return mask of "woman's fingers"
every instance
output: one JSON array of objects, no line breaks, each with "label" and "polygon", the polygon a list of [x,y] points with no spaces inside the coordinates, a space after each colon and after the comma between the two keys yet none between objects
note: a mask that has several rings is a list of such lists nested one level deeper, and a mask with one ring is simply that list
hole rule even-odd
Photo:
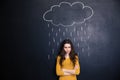
[{"label": "woman's fingers", "polygon": [[78,69],[78,64],[77,66],[76,64],[74,69]]}]

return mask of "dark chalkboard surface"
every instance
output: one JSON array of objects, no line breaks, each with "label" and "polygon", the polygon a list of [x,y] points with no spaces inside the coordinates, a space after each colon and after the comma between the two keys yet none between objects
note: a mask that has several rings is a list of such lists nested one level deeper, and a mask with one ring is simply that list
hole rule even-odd
[{"label": "dark chalkboard surface", "polygon": [[119,38],[120,30],[120,4],[119,0],[18,0],[20,1],[14,0],[10,0],[2,2],[2,9],[3,15],[1,15],[2,19],[2,23],[1,24],[5,26],[5,31],[2,31],[2,35],[5,40],[5,45],[3,42],[4,52],[2,59],[2,70],[3,78],[9,80],[13,79],[20,80],[59,80],[55,73],[55,62],[59,46],[62,40],[67,38],[71,39],[74,45],[76,53],[78,54],[80,61],[81,68],[81,72],[79,76],[78,75],[78,80],[119,80],[120,64],[119,60],[120,54],[120,36]]}]

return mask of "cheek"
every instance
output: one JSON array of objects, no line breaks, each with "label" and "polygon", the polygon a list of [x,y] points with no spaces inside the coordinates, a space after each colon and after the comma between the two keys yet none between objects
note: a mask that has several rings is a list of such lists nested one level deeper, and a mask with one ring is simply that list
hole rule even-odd
[{"label": "cheek", "polygon": [[69,51],[71,51],[71,48],[69,48]]}]

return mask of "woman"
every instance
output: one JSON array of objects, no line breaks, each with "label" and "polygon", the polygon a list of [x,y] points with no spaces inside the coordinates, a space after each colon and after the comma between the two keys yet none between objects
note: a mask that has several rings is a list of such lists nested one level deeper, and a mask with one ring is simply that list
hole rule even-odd
[{"label": "woman", "polygon": [[77,54],[75,54],[74,48],[72,42],[68,39],[66,39],[62,42],[59,53],[57,57],[56,68],[56,73],[59,77],[59,80],[77,80],[76,75],[79,75],[80,73],[80,67],[79,60]]}]

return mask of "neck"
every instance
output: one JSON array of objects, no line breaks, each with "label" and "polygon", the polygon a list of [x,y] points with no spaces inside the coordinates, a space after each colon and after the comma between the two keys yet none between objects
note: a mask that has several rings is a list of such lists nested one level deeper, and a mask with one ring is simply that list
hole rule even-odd
[{"label": "neck", "polygon": [[67,52],[65,55],[66,58],[69,58],[69,54]]}]

